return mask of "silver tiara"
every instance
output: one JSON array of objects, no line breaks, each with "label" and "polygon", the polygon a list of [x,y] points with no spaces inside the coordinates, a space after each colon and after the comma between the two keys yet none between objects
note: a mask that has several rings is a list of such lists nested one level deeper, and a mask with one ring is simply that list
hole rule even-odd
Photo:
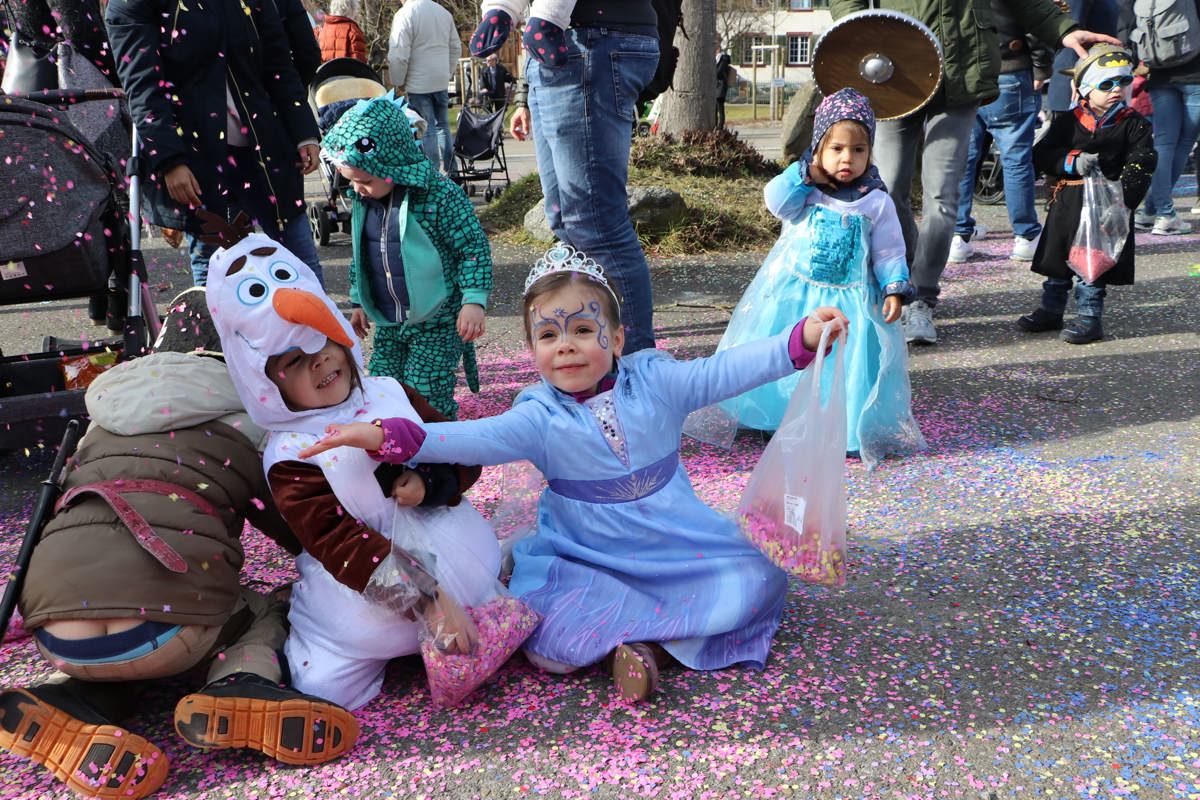
[{"label": "silver tiara", "polygon": [[549,274],[561,272],[575,272],[583,274],[600,283],[612,294],[612,289],[605,276],[603,268],[592,259],[569,245],[558,244],[547,251],[532,267],[525,281],[524,290],[526,294],[536,281]]}]

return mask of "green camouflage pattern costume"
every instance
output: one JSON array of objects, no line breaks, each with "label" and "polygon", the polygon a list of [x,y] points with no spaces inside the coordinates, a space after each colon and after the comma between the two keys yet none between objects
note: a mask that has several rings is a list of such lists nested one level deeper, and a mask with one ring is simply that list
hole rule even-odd
[{"label": "green camouflage pattern costume", "polygon": [[[474,344],[463,342],[456,330],[458,313],[464,304],[474,303],[485,307],[492,287],[492,260],[488,240],[465,193],[433,167],[417,143],[405,113],[406,101],[391,94],[361,102],[348,109],[322,140],[323,151],[336,164],[350,166],[393,183],[393,207],[406,200],[409,221],[415,220],[425,235],[414,237],[436,249],[440,270],[428,248],[425,256],[410,257],[408,234],[404,243],[404,281],[409,298],[408,319],[399,325],[376,312],[366,271],[372,262],[362,251],[366,203],[352,190],[346,191],[353,201],[351,234],[353,249],[350,271],[350,299],[364,310],[376,330],[368,369],[371,375],[392,377],[420,391],[434,407],[453,420],[458,409],[454,397],[459,360],[463,364],[468,386],[474,393],[480,390]],[[391,233],[403,226],[388,226]]]}]

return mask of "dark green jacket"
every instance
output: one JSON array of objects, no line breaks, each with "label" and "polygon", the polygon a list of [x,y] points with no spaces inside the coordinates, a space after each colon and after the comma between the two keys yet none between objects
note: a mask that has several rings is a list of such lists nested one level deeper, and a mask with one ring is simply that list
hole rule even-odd
[{"label": "dark green jacket", "polygon": [[[998,97],[1000,58],[996,26],[988,0],[880,0],[878,7],[907,14],[927,25],[942,44],[944,73],[942,86],[934,103],[942,107],[984,104]],[[1078,25],[1050,0],[1005,0],[1006,5],[1021,28],[1044,42],[1058,44],[1063,36]],[[870,7],[870,0],[830,0],[831,15],[836,19]]]}]

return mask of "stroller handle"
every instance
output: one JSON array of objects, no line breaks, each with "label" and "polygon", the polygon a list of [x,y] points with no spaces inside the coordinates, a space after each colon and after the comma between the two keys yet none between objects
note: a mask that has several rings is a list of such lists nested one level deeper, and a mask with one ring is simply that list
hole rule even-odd
[{"label": "stroller handle", "polygon": [[118,99],[125,97],[123,89],[115,88],[105,89],[71,90],[44,90],[21,94],[13,94],[13,96],[56,107],[65,107],[79,103],[99,100]]}]

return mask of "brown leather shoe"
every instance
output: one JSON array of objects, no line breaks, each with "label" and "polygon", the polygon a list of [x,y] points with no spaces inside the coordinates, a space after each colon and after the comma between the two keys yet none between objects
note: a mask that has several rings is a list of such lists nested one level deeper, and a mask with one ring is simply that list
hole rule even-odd
[{"label": "brown leather shoe", "polygon": [[650,647],[644,643],[626,643],[615,648],[612,654],[611,670],[615,686],[625,701],[638,702],[645,699],[658,688],[659,674],[657,661]]},{"label": "brown leather shoe", "polygon": [[101,716],[55,685],[44,685],[27,689],[15,688],[0,693],[0,747],[44,766],[60,781],[81,796],[109,800],[146,797],[160,788],[169,773],[168,760],[157,747],[141,737],[106,721]]},{"label": "brown leather shoe", "polygon": [[171,248],[176,249],[180,247],[183,239],[183,231],[177,229],[167,228],[162,228],[161,230],[164,240]]}]

